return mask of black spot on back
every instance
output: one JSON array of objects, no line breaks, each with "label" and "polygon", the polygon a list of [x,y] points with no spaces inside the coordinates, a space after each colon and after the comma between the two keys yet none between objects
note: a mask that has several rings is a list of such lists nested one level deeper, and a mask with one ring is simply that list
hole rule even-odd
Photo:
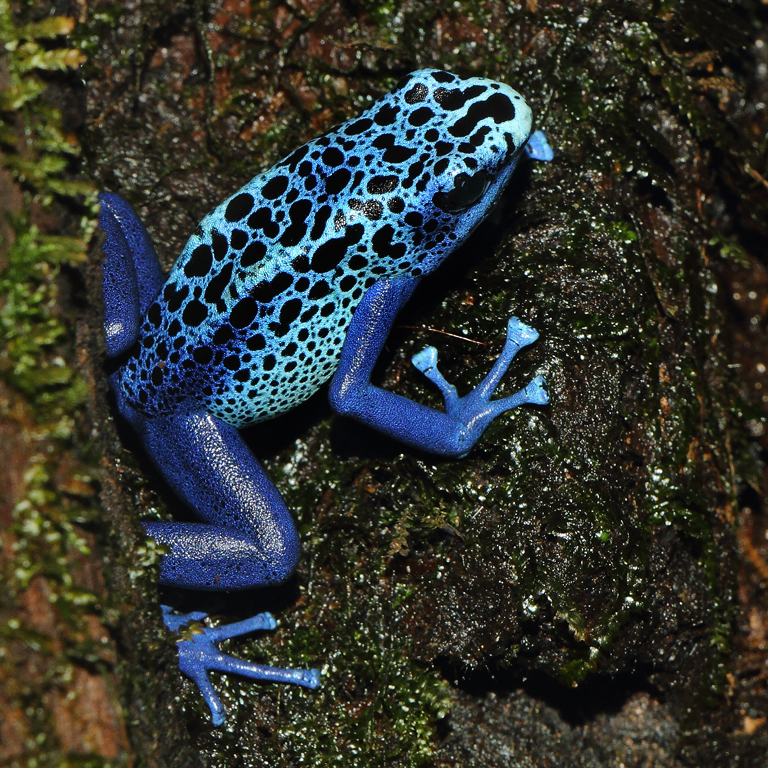
[{"label": "black spot on back", "polygon": [[288,187],[289,181],[287,177],[282,175],[278,175],[270,180],[262,189],[262,194],[266,199],[271,200],[276,199],[284,194]]},{"label": "black spot on back", "polygon": [[186,306],[182,314],[182,320],[187,327],[197,327],[208,317],[208,310],[206,306],[196,299],[192,299]]},{"label": "black spot on back", "polygon": [[234,307],[230,315],[230,323],[234,328],[241,329],[250,325],[256,317],[258,310],[258,306],[255,300],[251,298],[246,298],[239,301]]},{"label": "black spot on back", "polygon": [[201,277],[207,275],[211,268],[212,264],[212,255],[210,246],[206,244],[201,244],[193,251],[189,260],[184,268],[184,272],[187,277]]},{"label": "black spot on back", "polygon": [[290,226],[286,229],[279,241],[283,246],[288,247],[293,246],[299,243],[306,233],[307,226],[306,221],[312,209],[312,203],[308,200],[302,199],[292,204],[289,210],[289,215],[291,222]]},{"label": "black spot on back", "polygon": [[347,227],[344,237],[334,238],[329,240],[318,248],[312,256],[311,267],[315,272],[322,273],[335,269],[344,257],[349,246],[357,244],[363,236],[365,229],[364,224],[357,224]]},{"label": "black spot on back", "polygon": [[186,298],[189,293],[189,287],[185,285],[178,289],[177,288],[176,283],[168,283],[163,290],[163,297],[167,303],[168,310],[172,313],[178,311],[182,303]]},{"label": "black spot on back", "polygon": [[371,179],[369,181],[366,188],[369,194],[385,194],[396,189],[398,182],[398,176],[387,175],[389,176],[375,176]]},{"label": "black spot on back", "polygon": [[250,243],[243,253],[241,257],[240,263],[243,268],[249,267],[261,261],[267,253],[267,246],[262,242],[257,240]]},{"label": "black spot on back", "polygon": [[344,133],[351,136],[360,134],[369,129],[373,125],[372,120],[366,118],[359,119],[351,123],[345,128]]},{"label": "black spot on back", "polygon": [[399,107],[393,105],[385,104],[377,113],[374,117],[375,123],[381,126],[386,126],[394,124],[400,111]]},{"label": "black spot on back", "polygon": [[214,229],[211,234],[214,258],[218,261],[224,260],[229,250],[229,244],[227,238],[216,230]]},{"label": "black spot on back", "polygon": [[254,205],[254,200],[253,196],[247,193],[241,193],[233,198],[227,206],[225,213],[225,218],[230,222],[235,222],[240,220],[250,213]]},{"label": "black spot on back", "polygon": [[413,104],[421,102],[425,100],[428,94],[428,90],[423,83],[416,83],[413,88],[406,92],[404,99],[408,104]]},{"label": "black spot on back", "polygon": [[250,295],[258,302],[264,304],[268,304],[277,296],[287,290],[293,282],[293,276],[285,272],[280,272],[269,281],[261,281],[250,291]]},{"label": "black spot on back", "polygon": [[341,168],[334,172],[326,181],[326,192],[329,194],[339,194],[347,185],[351,178],[351,172],[344,168]]}]

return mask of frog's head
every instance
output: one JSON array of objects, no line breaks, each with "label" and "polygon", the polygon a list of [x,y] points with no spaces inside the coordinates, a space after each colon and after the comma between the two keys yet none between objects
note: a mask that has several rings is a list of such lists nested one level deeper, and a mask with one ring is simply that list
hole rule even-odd
[{"label": "frog's head", "polygon": [[391,241],[405,243],[412,263],[411,273],[415,275],[430,272],[471,233],[498,199],[509,179],[530,135],[532,122],[531,110],[522,96],[507,85],[482,78],[463,78],[440,70],[422,70],[410,74],[399,82],[396,88],[359,118],[340,127],[337,133],[365,148],[362,154],[367,178],[360,188],[367,193],[355,202],[361,214],[379,213],[381,224],[395,229]]}]

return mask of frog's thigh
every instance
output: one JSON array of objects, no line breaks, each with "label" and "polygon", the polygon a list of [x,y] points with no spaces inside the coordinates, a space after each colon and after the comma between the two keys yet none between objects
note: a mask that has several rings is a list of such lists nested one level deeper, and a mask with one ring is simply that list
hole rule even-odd
[{"label": "frog's thigh", "polygon": [[283,581],[294,571],[300,552],[299,539],[292,519],[279,493],[236,430],[205,411],[196,411],[145,419],[140,428],[146,449],[175,491],[207,523],[145,523],[148,534],[171,550],[164,556],[161,567],[161,583],[196,589],[243,589]]}]

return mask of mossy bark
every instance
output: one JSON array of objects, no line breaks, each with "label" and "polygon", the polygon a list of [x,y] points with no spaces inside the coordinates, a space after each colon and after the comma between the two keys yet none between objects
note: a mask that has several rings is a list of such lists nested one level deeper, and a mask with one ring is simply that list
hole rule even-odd
[{"label": "mossy bark", "polygon": [[[537,372],[548,378],[552,404],[497,420],[473,453],[454,463],[411,454],[363,429],[331,418],[322,395],[281,421],[262,425],[246,434],[297,517],[305,550],[295,580],[279,591],[200,599],[219,620],[270,608],[281,613],[281,628],[265,638],[230,643],[231,653],[272,663],[323,666],[324,686],[315,693],[216,680],[230,713],[227,727],[214,730],[193,686],[178,677],[172,647],[161,627],[152,575],[158,554],[142,539],[138,518],[180,513],[132,435],[111,421],[102,385],[91,401],[98,445],[105,456],[103,501],[112,533],[107,579],[120,607],[116,622],[134,751],[148,765],[500,765],[504,756],[609,766],[609,755],[627,753],[625,709],[600,732],[593,720],[578,733],[532,697],[559,706],[560,714],[593,699],[646,702],[645,732],[663,734],[657,748],[665,763],[724,765],[728,749],[744,756],[766,744],[765,728],[745,747],[724,695],[735,612],[736,503],[738,486],[752,479],[739,368],[733,367],[739,332],[728,298],[735,270],[757,270],[765,242],[765,114],[751,106],[764,87],[753,59],[762,18],[748,3],[140,3],[90,5],[81,45],[89,53],[87,132],[90,168],[99,186],[124,194],[140,212],[167,268],[203,214],[258,172],[301,143],[362,109],[410,69],[439,67],[509,82],[526,95],[555,149],[555,162],[525,168],[516,176],[505,201],[471,241],[419,289],[392,335],[377,378],[387,388],[440,407],[435,394],[408,364],[411,355],[430,342],[440,348],[444,371],[462,392],[480,380],[500,348],[512,313],[539,329],[541,340],[516,361],[504,389],[511,392]],[[94,381],[101,376],[100,307],[94,301],[89,332]],[[198,597],[164,595],[181,607]]]}]

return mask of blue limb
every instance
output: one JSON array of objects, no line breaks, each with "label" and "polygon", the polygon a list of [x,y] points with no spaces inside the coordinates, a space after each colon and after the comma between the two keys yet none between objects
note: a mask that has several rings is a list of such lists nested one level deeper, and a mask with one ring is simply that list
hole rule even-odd
[{"label": "blue limb", "polygon": [[114,193],[102,192],[98,198],[101,203],[99,218],[99,225],[107,234],[107,243],[109,243],[111,232],[119,231],[127,245],[136,278],[139,316],[143,316],[156,297],[165,281],[153,244],[143,224],[131,207],[123,198]]},{"label": "blue limb", "polygon": [[532,159],[547,162],[553,161],[554,156],[554,152],[546,137],[545,132],[538,130],[531,134],[525,148],[527,155]]},{"label": "blue limb", "polygon": [[169,551],[161,561],[160,582],[167,585],[206,590],[244,589],[282,582],[291,575],[299,559],[300,543],[292,518],[279,493],[236,429],[204,411],[180,412],[150,417],[136,411],[122,399],[118,382],[114,381],[119,409],[140,434],[147,452],[173,489],[206,523],[144,523],[146,532]]},{"label": "blue limb", "polygon": [[350,416],[404,443],[429,452],[449,456],[462,456],[469,451],[495,417],[506,411],[523,404],[547,404],[548,398],[543,379],[538,377],[515,395],[495,401],[489,400],[515,355],[520,349],[536,340],[538,333],[515,318],[509,320],[505,348],[490,373],[478,387],[464,398],[459,398],[454,387],[448,383],[436,369],[437,352],[432,347],[414,356],[414,364],[441,389],[446,401],[446,413],[440,412],[379,388],[370,383],[370,376],[397,313],[413,292],[417,281],[412,278],[385,278],[376,283],[366,294],[356,310],[343,347],[339,367],[331,383],[329,396],[332,407],[341,414]]},{"label": "blue limb", "polygon": [[[291,683],[314,689],[320,685],[320,672],[316,669],[285,669],[256,664],[221,653],[214,644],[220,641],[259,630],[271,630],[277,626],[273,615],[265,611],[246,620],[214,628],[195,626],[190,634],[177,641],[180,670],[194,681],[200,690],[211,712],[213,725],[219,726],[224,723],[226,712],[208,677],[208,671],[232,672],[254,679],[275,682]],[[166,627],[175,633],[192,622],[199,622],[206,617],[206,613],[196,612],[183,615],[173,615],[169,606],[161,606]]]}]

